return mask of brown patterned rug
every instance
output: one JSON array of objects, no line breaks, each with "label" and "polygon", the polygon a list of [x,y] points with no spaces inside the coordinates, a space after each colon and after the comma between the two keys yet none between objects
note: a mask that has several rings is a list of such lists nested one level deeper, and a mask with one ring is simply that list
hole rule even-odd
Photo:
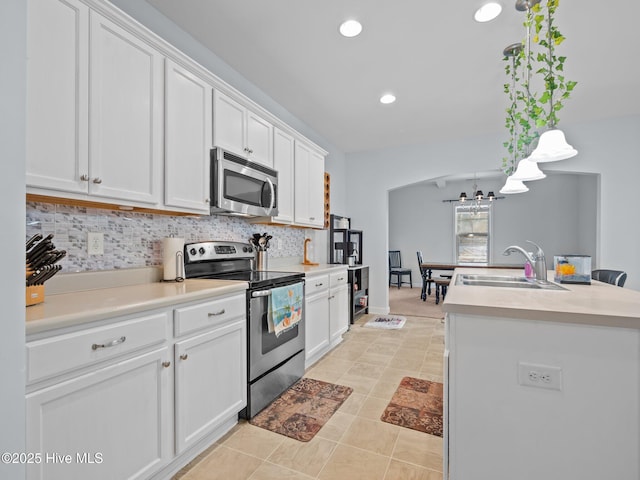
[{"label": "brown patterned rug", "polygon": [[381,421],[442,437],[443,421],[443,384],[410,377],[404,377],[381,417]]},{"label": "brown patterned rug", "polygon": [[302,378],[287,390],[271,404],[250,420],[251,424],[289,437],[304,442],[310,441],[349,396],[353,392],[352,388],[308,378]]}]

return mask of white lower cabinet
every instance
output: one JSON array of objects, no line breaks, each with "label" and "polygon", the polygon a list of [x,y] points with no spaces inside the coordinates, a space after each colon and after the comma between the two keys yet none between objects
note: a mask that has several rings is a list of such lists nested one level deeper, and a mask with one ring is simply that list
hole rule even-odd
[{"label": "white lower cabinet", "polygon": [[142,479],[148,477],[171,458],[170,426],[172,422],[171,403],[171,363],[167,346],[155,350],[28,394],[26,398],[27,422],[27,451],[40,455],[39,463],[27,464],[27,480],[41,479]]},{"label": "white lower cabinet", "polygon": [[346,269],[330,274],[312,276],[305,279],[305,306],[306,310],[305,317],[305,364],[307,368],[317,361],[331,349],[342,341],[342,334],[348,330],[349,322],[349,309],[347,275]]},{"label": "white lower cabinet", "polygon": [[96,323],[61,334],[39,334],[27,339],[26,451],[34,454],[33,462],[27,465],[27,480],[92,479],[168,479],[188,462],[228,431],[237,422],[238,414],[246,405],[246,292],[240,292]]},{"label": "white lower cabinet", "polygon": [[180,453],[230,417],[236,414],[246,406],[246,319],[240,318],[219,328],[176,343],[175,350],[176,452]]}]

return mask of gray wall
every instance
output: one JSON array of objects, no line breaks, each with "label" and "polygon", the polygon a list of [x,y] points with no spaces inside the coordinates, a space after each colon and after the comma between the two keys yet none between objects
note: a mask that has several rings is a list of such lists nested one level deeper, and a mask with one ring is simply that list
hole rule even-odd
[{"label": "gray wall", "polygon": [[[3,273],[0,277],[1,304],[2,308],[0,342],[0,420],[0,452],[25,452],[25,349],[24,265],[25,171],[26,58],[26,2],[22,0],[5,0],[0,3],[0,56],[3,70],[0,80],[0,148],[3,158],[0,179],[0,223],[3,229],[0,244],[5,255],[3,259]],[[0,479],[19,479],[25,477],[24,465],[0,463]]]},{"label": "gray wall", "polygon": [[[453,174],[487,171],[498,168],[503,154],[504,133],[471,137],[462,137],[457,140],[350,154],[347,158],[347,175],[358,175],[359,181],[350,186],[347,199],[350,215],[355,223],[366,232],[364,239],[365,262],[370,265],[370,311],[383,313],[388,310],[387,270],[388,266],[387,253],[389,245],[389,191],[414,183]],[[633,200],[640,175],[640,152],[635,144],[640,128],[640,114],[579,124],[561,125],[568,140],[579,152],[575,158],[544,165],[542,170],[600,174],[596,254],[598,262],[593,267],[627,270],[629,275],[625,288],[640,290],[640,250],[638,244],[640,225]],[[523,207],[523,215],[531,214],[535,210],[533,205],[528,204]]]},{"label": "gray wall", "polygon": [[[594,265],[596,261],[596,235],[597,175],[551,174],[546,179],[528,184],[530,190],[527,194],[509,195],[493,202],[491,263],[523,264],[523,258],[519,255],[503,256],[502,251],[510,244],[528,245],[524,240],[531,240],[539,244],[545,251],[548,267],[553,269],[553,254],[569,253],[591,255]],[[457,203],[442,203],[443,199],[456,199],[463,190],[471,196],[473,181],[447,181],[445,187],[439,189],[434,182],[416,184],[389,191],[389,249],[401,251],[404,266],[412,268],[414,284],[420,285],[420,279],[416,251],[421,250],[426,261],[441,262],[451,262],[455,261],[454,242],[454,208]],[[478,180],[478,186],[485,194],[491,191],[498,192],[504,182],[502,178],[487,178]]]}]

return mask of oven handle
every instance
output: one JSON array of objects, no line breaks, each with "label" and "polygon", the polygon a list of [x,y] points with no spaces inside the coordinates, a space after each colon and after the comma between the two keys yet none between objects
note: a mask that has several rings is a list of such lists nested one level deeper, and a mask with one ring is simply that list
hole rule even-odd
[{"label": "oven handle", "polygon": [[271,296],[272,292],[271,290],[263,290],[261,291],[255,291],[251,293],[251,297],[254,298],[262,297]]}]

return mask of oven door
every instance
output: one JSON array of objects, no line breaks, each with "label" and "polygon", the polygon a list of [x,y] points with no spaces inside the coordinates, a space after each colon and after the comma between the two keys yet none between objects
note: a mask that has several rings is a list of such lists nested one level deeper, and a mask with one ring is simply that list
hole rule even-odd
[{"label": "oven door", "polygon": [[264,216],[274,216],[278,215],[277,204],[277,172],[267,167],[236,156],[220,149],[213,149],[212,154],[212,168],[213,176],[211,184],[212,208],[212,213],[231,213]]},{"label": "oven door", "polygon": [[[292,328],[283,332],[280,336],[269,332],[268,322],[270,289],[262,290],[249,290],[248,335],[248,351],[249,379],[250,383],[303,350],[305,346],[305,312],[303,307],[302,319]],[[304,286],[303,282],[297,282],[291,285],[299,283]]]}]

